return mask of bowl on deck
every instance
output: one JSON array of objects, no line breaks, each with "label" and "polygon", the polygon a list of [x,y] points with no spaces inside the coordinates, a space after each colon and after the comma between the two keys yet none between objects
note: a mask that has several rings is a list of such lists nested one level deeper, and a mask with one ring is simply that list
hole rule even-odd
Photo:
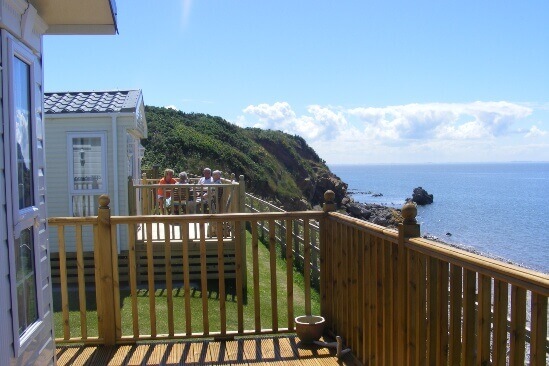
[{"label": "bowl on deck", "polygon": [[323,333],[324,328],[325,320],[322,316],[308,315],[303,316],[299,316],[295,318],[296,327],[296,331],[297,335],[302,343],[307,344],[313,343],[314,341],[319,340]]}]

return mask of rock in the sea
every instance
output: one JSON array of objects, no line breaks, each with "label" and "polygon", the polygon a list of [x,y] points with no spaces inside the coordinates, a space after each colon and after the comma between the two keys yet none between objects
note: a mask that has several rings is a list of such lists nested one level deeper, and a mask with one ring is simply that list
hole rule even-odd
[{"label": "rock in the sea", "polygon": [[412,201],[419,205],[424,205],[433,203],[433,196],[432,194],[428,194],[426,190],[425,191],[422,187],[418,187],[413,190]]}]

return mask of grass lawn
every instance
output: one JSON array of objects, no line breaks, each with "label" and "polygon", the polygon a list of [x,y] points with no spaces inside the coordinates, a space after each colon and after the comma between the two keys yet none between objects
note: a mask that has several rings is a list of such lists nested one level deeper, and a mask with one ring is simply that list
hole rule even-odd
[{"label": "grass lawn", "polygon": [[[259,243],[259,291],[261,315],[261,328],[272,328],[271,283],[268,247]],[[288,324],[287,313],[286,266],[285,261],[281,259],[278,252],[276,273],[277,283],[277,295],[276,308],[279,328],[286,328]],[[253,281],[253,266],[251,242],[251,234],[247,231],[247,266],[248,300],[244,307],[244,329],[251,330],[255,328],[254,317],[255,311]],[[208,282],[208,307],[209,331],[214,332],[221,329],[219,292],[217,292],[218,280],[213,280]],[[168,318],[167,293],[166,289],[157,284],[155,296],[156,330],[158,334],[168,334]],[[182,333],[186,332],[184,288],[181,283],[173,283],[173,304],[175,333]],[[192,332],[203,332],[202,294],[199,281],[191,283],[191,324]],[[149,293],[146,283],[138,291],[139,334],[151,334],[151,327],[149,313]],[[132,315],[131,310],[132,306],[129,289],[121,289],[121,298],[122,334],[128,336],[133,335]],[[79,308],[79,297],[77,289],[69,291],[70,302],[69,307],[70,314],[69,321],[71,336],[76,337],[80,335],[81,322]],[[303,276],[294,270],[294,294],[293,298],[294,316],[305,314],[304,308],[305,302],[303,280]],[[237,331],[237,302],[234,289],[227,287],[226,305],[227,331]],[[97,336],[97,316],[95,298],[95,291],[86,291],[87,310],[87,320],[86,324],[88,336]],[[63,328],[61,308],[61,295],[59,290],[54,289],[54,323],[55,335],[58,339],[63,337]],[[312,288],[311,293],[311,305],[313,314],[319,314],[320,310],[319,294]]]}]

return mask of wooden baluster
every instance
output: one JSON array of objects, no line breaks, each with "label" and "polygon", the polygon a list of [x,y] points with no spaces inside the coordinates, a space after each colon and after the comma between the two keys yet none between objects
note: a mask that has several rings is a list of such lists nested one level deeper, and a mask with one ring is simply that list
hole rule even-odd
[{"label": "wooden baluster", "polygon": [[65,226],[59,224],[58,228],[58,238],[59,270],[60,276],[61,298],[62,308],[63,330],[63,339],[68,340],[71,338],[70,333],[69,308],[67,268],[66,248],[65,239]]},{"label": "wooden baluster", "polygon": [[182,242],[183,269],[184,289],[184,298],[185,320],[185,329],[187,337],[192,335],[192,320],[191,315],[192,315],[190,298],[191,296],[190,285],[189,252],[189,223],[185,223],[185,224],[181,226]]},{"label": "wooden baluster", "polygon": [[276,248],[275,231],[274,220],[268,220],[269,234],[270,271],[271,289],[271,312],[272,328],[274,332],[278,331],[278,317],[277,294],[278,290],[277,286],[276,263]]},{"label": "wooden baluster", "polygon": [[547,361],[546,346],[547,331],[548,309],[548,301],[547,297],[536,293],[532,293],[531,316],[531,342],[530,357],[531,365],[536,366],[545,366]]},{"label": "wooden baluster", "polygon": [[499,280],[495,280],[494,285],[494,318],[493,322],[494,326],[493,335],[493,366],[499,366],[506,365],[507,347],[507,325],[508,303],[508,292],[509,284]]},{"label": "wooden baluster", "polygon": [[82,230],[82,225],[78,224],[76,227],[76,241],[77,257],[78,279],[79,307],[80,313],[80,317],[81,335],[82,339],[87,339],[87,318],[86,295],[85,270],[83,249]]},{"label": "wooden baluster", "polygon": [[207,270],[206,255],[206,236],[205,223],[201,221],[199,225],[200,235],[200,248],[201,280],[201,291],[203,319],[203,334],[208,336],[209,332],[208,302]]},{"label": "wooden baluster", "polygon": [[252,235],[252,241],[253,275],[254,299],[254,317],[255,331],[259,333],[261,330],[260,302],[259,279],[259,250],[258,241],[259,243],[258,234],[258,222],[254,220],[255,221],[251,221]]},{"label": "wooden baluster", "polygon": [[478,292],[477,339],[477,365],[486,365],[490,363],[490,340],[491,318],[491,278],[485,275],[479,274],[478,282],[479,284]]},{"label": "wooden baluster", "polygon": [[129,240],[129,249],[128,254],[130,285],[131,298],[133,335],[134,338],[139,338],[139,318],[138,309],[137,286],[137,275],[136,246],[136,229],[134,224],[128,224]]},{"label": "wooden baluster", "polygon": [[513,284],[511,287],[511,317],[510,340],[509,363],[511,365],[523,365],[525,358],[525,338],[526,308],[526,290]]},{"label": "wooden baluster", "polygon": [[288,330],[293,332],[294,326],[294,307],[293,303],[294,299],[293,276],[293,267],[294,259],[291,242],[292,236],[292,222],[289,218],[285,222],[285,253],[286,265],[287,287],[287,296],[288,318]]}]

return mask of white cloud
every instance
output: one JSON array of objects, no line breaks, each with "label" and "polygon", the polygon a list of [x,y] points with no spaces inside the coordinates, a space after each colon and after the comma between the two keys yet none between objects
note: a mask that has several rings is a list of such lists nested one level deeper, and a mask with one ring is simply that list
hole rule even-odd
[{"label": "white cloud", "polygon": [[172,109],[178,111],[180,110],[174,105],[168,105],[164,107],[168,109]]},{"label": "white cloud", "polygon": [[530,129],[525,135],[526,138],[530,138],[537,137],[545,136],[547,133],[547,131],[540,130],[537,126],[533,125]]},{"label": "white cloud", "polygon": [[534,106],[507,102],[437,103],[397,105],[377,108],[369,107],[346,109],[339,107],[314,105],[308,106],[303,114],[298,114],[286,101],[272,104],[250,105],[242,111],[247,115],[236,118],[241,125],[279,130],[302,136],[322,158],[331,163],[404,162],[492,161],[531,160],[549,160],[547,147],[518,143],[519,136],[535,137],[543,136],[547,133],[544,122],[532,126],[531,117],[534,111],[539,112]]},{"label": "white cloud", "polygon": [[260,104],[256,106],[251,105],[244,109],[244,113],[252,114],[257,116],[262,122],[269,124],[275,125],[278,123],[286,123],[290,121],[296,117],[296,116],[291,107],[287,102],[277,102],[272,105],[266,104]]},{"label": "white cloud", "polygon": [[483,125],[477,121],[472,121],[459,125],[453,125],[449,124],[436,126],[435,135],[436,137],[442,139],[457,139],[461,140],[470,139],[476,139],[489,138],[491,134]]},{"label": "white cloud", "polygon": [[358,117],[363,124],[365,130],[380,138],[397,139],[417,139],[432,138],[455,139],[477,139],[501,135],[507,133],[511,125],[518,120],[526,117],[532,113],[532,109],[520,105],[507,102],[476,102],[467,104],[459,103],[441,103],[413,104],[375,108],[356,108],[346,111],[351,115]]},{"label": "white cloud", "polygon": [[370,139],[380,139],[397,141],[435,138],[440,139],[482,139],[491,138],[509,133],[512,124],[532,114],[532,109],[517,104],[506,102],[441,103],[413,104],[376,108],[370,107],[349,109],[342,112],[336,108],[313,105],[307,107],[308,114],[298,117],[288,102],[277,102],[271,105],[267,104],[251,105],[244,109],[244,113],[257,117],[260,127],[268,129],[276,129],[301,135],[307,139],[316,140],[330,140],[342,133],[346,134],[351,125],[347,118],[358,118],[357,127]]},{"label": "white cloud", "polygon": [[297,134],[309,140],[331,140],[342,130],[347,126],[347,122],[344,116],[339,112],[335,112],[330,109],[316,105],[309,106],[307,110],[310,115],[300,116],[298,117],[291,107],[287,102],[277,102],[271,105],[267,104],[260,104],[256,106],[250,105],[243,110],[244,113],[258,117],[259,123],[253,126],[267,129],[280,130],[292,134]]}]

